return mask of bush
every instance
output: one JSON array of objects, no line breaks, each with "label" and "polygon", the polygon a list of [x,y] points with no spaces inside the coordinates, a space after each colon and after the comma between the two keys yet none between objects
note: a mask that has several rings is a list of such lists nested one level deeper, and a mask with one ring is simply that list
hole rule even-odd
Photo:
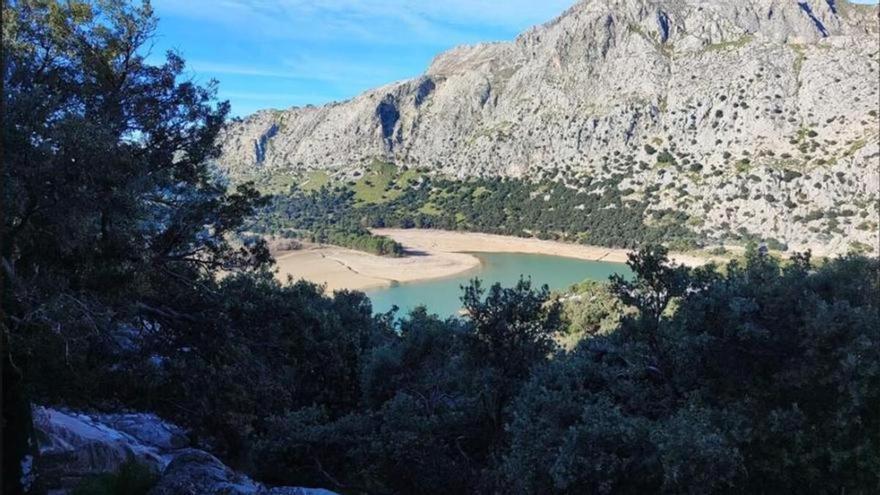
[{"label": "bush", "polygon": [[[500,469],[509,493],[751,493],[838,492],[844,484],[850,492],[869,493],[877,483],[877,475],[862,468],[876,461],[873,428],[880,420],[880,410],[867,405],[880,402],[880,339],[876,329],[880,296],[877,261],[853,257],[837,260],[815,269],[804,256],[795,256],[788,267],[751,250],[744,264],[732,263],[723,276],[711,269],[692,271],[687,275],[644,257],[635,267],[637,279],[618,286],[639,312],[624,319],[618,332],[585,340],[575,351],[558,357],[535,372],[513,405],[510,445]],[[670,297],[677,298],[676,310],[669,309]]]},{"label": "bush", "polygon": [[768,248],[774,250],[779,251],[783,251],[783,252],[788,250],[788,245],[785,243],[778,240],[774,238],[769,238],[765,241]]},{"label": "bush", "polygon": [[146,495],[149,491],[158,481],[158,474],[148,466],[132,460],[122,465],[116,472],[86,478],[73,489],[72,495]]},{"label": "bush", "polygon": [[786,182],[790,182],[795,179],[802,177],[802,174],[799,172],[787,169],[786,168],[783,172],[784,176],[783,175],[783,180]]},{"label": "bush", "polygon": [[657,164],[675,164],[675,157],[668,151],[664,150],[657,155]]}]

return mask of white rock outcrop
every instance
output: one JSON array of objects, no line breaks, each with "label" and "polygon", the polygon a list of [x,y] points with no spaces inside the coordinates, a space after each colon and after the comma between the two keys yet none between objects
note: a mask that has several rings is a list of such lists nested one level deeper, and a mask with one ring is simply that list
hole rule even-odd
[{"label": "white rock outcrop", "polygon": [[92,414],[35,406],[33,413],[39,452],[32,473],[36,478],[34,485],[54,494],[66,494],[87,477],[116,471],[130,459],[151,468],[159,475],[158,483],[150,493],[155,495],[335,495],[329,490],[294,487],[268,487],[232,470],[215,457],[204,451],[188,447],[190,443],[184,430],[151,414]]}]

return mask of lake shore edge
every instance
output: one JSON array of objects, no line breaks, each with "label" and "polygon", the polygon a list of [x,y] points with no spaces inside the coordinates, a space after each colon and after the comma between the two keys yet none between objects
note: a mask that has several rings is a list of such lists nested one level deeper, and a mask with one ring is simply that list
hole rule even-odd
[{"label": "lake shore edge", "polygon": [[[491,234],[421,229],[372,229],[373,233],[391,238],[404,246],[409,255],[399,258],[383,257],[336,246],[311,245],[300,250],[276,252],[277,277],[282,280],[304,280],[324,285],[328,293],[340,290],[368,291],[390,287],[396,285],[455,276],[480,267],[480,259],[470,253],[513,253],[557,256],[597,262],[625,263],[630,250],[600,247]],[[680,254],[671,254],[672,261],[687,266],[701,266],[712,260],[707,258]]]}]

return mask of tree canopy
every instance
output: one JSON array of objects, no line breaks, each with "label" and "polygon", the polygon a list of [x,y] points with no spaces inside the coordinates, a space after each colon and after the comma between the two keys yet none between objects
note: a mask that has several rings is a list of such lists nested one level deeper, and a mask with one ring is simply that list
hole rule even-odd
[{"label": "tree canopy", "polygon": [[263,200],[246,184],[231,192],[209,163],[217,154],[216,139],[228,113],[228,103],[216,103],[216,85],[200,86],[182,78],[184,62],[177,54],[168,53],[162,65],[151,65],[145,60],[157,21],[148,3],[136,5],[120,0],[86,1],[4,0],[2,4],[3,31],[2,226],[2,317],[4,349],[13,349],[15,359],[5,352],[4,379],[16,376],[50,354],[59,374],[95,368],[94,357],[108,351],[123,328],[135,333],[157,318],[187,319],[188,309],[167,296],[179,290],[193,290],[220,270],[235,271],[259,268],[270,259],[262,243],[235,245],[231,236]]}]

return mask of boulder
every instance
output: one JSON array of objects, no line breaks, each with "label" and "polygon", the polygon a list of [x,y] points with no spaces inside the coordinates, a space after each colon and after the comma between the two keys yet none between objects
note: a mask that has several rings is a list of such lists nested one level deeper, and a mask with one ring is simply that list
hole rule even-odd
[{"label": "boulder", "polygon": [[68,489],[74,487],[85,477],[117,471],[128,460],[134,460],[159,472],[164,468],[168,461],[167,453],[153,445],[143,443],[134,436],[111,427],[88,415],[41,407],[34,407],[34,423],[39,453],[35,466],[41,485],[53,489]]},{"label": "boulder", "polygon": [[187,449],[178,453],[173,460],[163,472],[160,481],[152,491],[150,495],[253,495],[259,493],[262,487],[245,476],[236,473],[211,454],[197,449]]},{"label": "boulder", "polygon": [[95,420],[132,437],[143,444],[148,445],[161,451],[168,452],[181,449],[187,447],[190,443],[186,433],[182,428],[164,421],[154,414],[136,413],[132,414],[104,414],[94,416]]}]

